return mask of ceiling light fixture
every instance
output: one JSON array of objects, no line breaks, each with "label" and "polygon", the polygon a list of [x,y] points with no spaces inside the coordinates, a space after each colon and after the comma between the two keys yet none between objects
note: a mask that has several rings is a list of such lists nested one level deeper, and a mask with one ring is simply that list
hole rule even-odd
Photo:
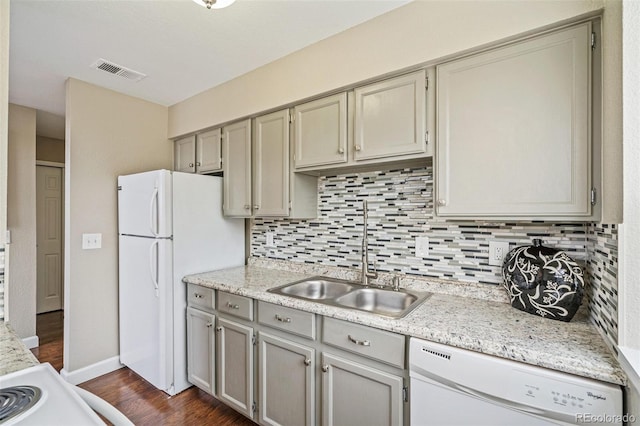
[{"label": "ceiling light fixture", "polygon": [[196,3],[207,8],[208,9],[221,9],[231,5],[231,4],[235,2],[235,0],[192,0]]}]

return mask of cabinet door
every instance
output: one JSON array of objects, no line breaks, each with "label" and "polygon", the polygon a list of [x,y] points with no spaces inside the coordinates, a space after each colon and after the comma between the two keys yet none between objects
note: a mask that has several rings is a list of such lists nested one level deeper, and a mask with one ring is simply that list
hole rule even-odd
[{"label": "cabinet door", "polygon": [[195,151],[196,149],[195,136],[191,136],[174,141],[174,170],[181,172],[193,173],[196,171],[195,164]]},{"label": "cabinet door", "polygon": [[590,215],[591,162],[590,155],[590,22],[579,26],[535,38],[445,64],[437,67],[438,101],[437,174],[436,214],[443,216],[515,218],[549,216],[571,217]]},{"label": "cabinet door", "polygon": [[214,315],[189,307],[187,307],[187,363],[188,381],[206,392],[212,395],[214,394],[214,371],[215,365],[214,361],[215,345],[214,329],[215,319]]},{"label": "cabinet door", "polygon": [[426,72],[422,70],[415,73],[355,89],[355,125],[354,160],[363,160],[401,155],[426,153],[426,112],[425,108]]},{"label": "cabinet door", "polygon": [[223,209],[225,216],[246,217],[251,217],[252,181],[251,158],[251,120],[245,120],[224,127],[222,140],[223,166]]},{"label": "cabinet door", "polygon": [[315,382],[314,378],[315,368],[314,350],[303,345],[262,332],[259,335],[259,358],[258,362],[259,380],[259,423],[266,425],[288,425],[292,426],[313,425],[315,417]]},{"label": "cabinet door", "polygon": [[326,426],[340,426],[344,425],[355,426],[369,426],[378,425],[383,426],[403,424],[403,378],[348,360],[325,353],[322,354],[322,399],[323,403],[322,416],[322,423]]},{"label": "cabinet door", "polygon": [[216,371],[217,385],[217,395],[219,399],[250,418],[253,418],[253,329],[222,317],[218,317],[216,352],[217,367]]},{"label": "cabinet door", "polygon": [[343,163],[347,161],[347,93],[340,94],[299,105],[294,108],[294,165],[296,170],[313,166]]},{"label": "cabinet door", "polygon": [[255,118],[253,153],[254,157],[253,196],[253,212],[255,217],[278,216],[289,216],[289,114],[288,109]]},{"label": "cabinet door", "polygon": [[209,173],[223,170],[222,169],[221,152],[221,128],[196,135],[196,169],[197,173]]}]

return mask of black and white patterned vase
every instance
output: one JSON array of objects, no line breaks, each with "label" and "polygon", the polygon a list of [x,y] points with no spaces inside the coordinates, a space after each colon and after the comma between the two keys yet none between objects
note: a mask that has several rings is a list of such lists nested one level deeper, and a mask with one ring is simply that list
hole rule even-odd
[{"label": "black and white patterned vase", "polygon": [[543,317],[567,322],[571,320],[581,304],[584,291],[584,283],[583,272],[580,266],[564,252],[556,249],[542,246],[541,240],[535,239],[532,246],[519,246],[509,252],[502,267],[503,283],[509,295],[512,306],[523,311]]}]

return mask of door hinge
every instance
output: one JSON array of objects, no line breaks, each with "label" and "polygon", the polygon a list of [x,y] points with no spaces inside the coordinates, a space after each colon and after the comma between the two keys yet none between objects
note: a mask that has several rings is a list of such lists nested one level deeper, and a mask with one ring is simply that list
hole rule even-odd
[{"label": "door hinge", "polygon": [[406,386],[402,388],[402,397],[404,402],[408,402],[408,389]]},{"label": "door hinge", "polygon": [[120,185],[118,185],[117,188],[118,191],[122,190],[122,186]]},{"label": "door hinge", "polygon": [[255,402],[253,402],[251,408],[253,413],[257,412],[258,408],[257,403]]},{"label": "door hinge", "polygon": [[425,80],[425,89],[428,90],[429,88],[429,77],[427,76]]},{"label": "door hinge", "polygon": [[252,335],[252,343],[254,346],[257,345],[258,341],[258,339],[256,335],[254,335],[256,334]]},{"label": "door hinge", "polygon": [[590,199],[591,205],[595,205],[597,200],[597,197],[596,188],[592,188],[590,194]]},{"label": "door hinge", "polygon": [[425,142],[428,144],[430,142],[430,138],[429,131],[426,131],[425,134]]},{"label": "door hinge", "polygon": [[294,121],[294,114],[289,114],[289,123],[293,123]]},{"label": "door hinge", "polygon": [[591,48],[594,49],[595,49],[596,45],[596,34],[597,33],[593,32],[591,34]]}]

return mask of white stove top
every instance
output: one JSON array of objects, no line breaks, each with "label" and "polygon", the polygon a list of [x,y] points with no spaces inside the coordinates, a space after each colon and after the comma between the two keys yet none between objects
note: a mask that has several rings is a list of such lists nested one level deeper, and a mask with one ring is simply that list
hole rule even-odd
[{"label": "white stove top", "polygon": [[42,393],[38,402],[30,408],[14,417],[10,418],[5,422],[0,422],[3,426],[16,425],[24,426],[35,425],[59,426],[88,425],[105,425],[100,418],[78,395],[68,383],[63,380],[50,364],[44,363],[5,375],[0,377],[0,388],[6,388],[16,386],[34,386],[40,389]]}]

